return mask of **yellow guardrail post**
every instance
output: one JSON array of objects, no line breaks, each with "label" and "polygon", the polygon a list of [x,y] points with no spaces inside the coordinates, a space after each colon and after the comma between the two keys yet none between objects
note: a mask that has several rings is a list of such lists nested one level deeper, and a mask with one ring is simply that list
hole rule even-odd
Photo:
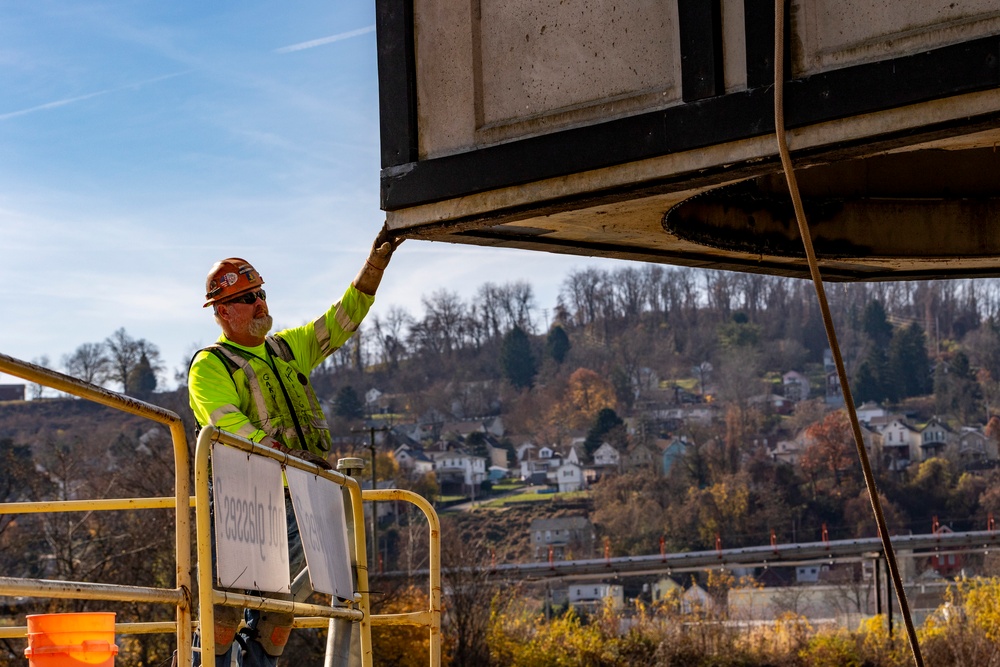
[{"label": "yellow guardrail post", "polygon": [[441,566],[440,523],[437,513],[427,499],[411,491],[399,489],[383,489],[381,490],[366,490],[361,493],[364,500],[379,501],[401,500],[412,503],[422,510],[427,519],[429,527],[429,609],[425,612],[402,614],[376,615],[372,617],[373,624],[386,625],[397,625],[402,624],[427,626],[429,631],[429,663],[431,667],[438,667],[441,663]]},{"label": "yellow guardrail post", "polygon": [[[189,516],[190,498],[189,477],[190,473],[188,448],[183,422],[176,413],[48,369],[0,353],[0,371],[33,382],[165,425],[169,428],[173,445],[175,472],[175,496],[172,504],[175,510],[175,582],[180,595],[176,602],[176,623],[178,664],[190,664],[192,642],[191,591],[191,529]],[[74,511],[63,507],[58,511]],[[0,593],[5,589],[0,585]]]}]

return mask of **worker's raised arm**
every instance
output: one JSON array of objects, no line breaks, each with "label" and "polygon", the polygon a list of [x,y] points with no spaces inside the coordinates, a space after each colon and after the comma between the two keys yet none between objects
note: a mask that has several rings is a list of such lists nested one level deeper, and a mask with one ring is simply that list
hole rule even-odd
[{"label": "worker's raised arm", "polygon": [[375,239],[369,255],[352,284],[361,292],[370,296],[374,296],[380,283],[384,271],[388,264],[394,250],[403,240],[392,238],[385,224]]}]

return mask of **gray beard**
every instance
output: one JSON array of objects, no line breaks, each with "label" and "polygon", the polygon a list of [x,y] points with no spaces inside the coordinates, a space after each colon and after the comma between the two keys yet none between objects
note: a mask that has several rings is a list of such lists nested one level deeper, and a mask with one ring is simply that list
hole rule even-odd
[{"label": "gray beard", "polygon": [[262,337],[267,335],[271,328],[273,323],[273,318],[269,315],[252,319],[248,326],[248,333],[255,337]]}]

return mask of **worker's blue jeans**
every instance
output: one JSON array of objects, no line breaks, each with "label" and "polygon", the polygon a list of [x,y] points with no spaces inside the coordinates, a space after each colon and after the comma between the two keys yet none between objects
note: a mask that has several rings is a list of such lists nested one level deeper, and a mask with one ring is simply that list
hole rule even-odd
[{"label": "worker's blue jeans", "polygon": [[[243,612],[247,626],[239,631],[236,639],[224,654],[215,656],[215,667],[231,667],[233,649],[237,651],[236,660],[239,667],[276,667],[278,656],[269,655],[257,639],[257,630],[264,612],[256,609],[247,609]],[[290,580],[305,566],[305,558],[298,527],[289,493],[285,488],[285,503],[288,539]],[[214,510],[212,515],[212,567],[214,572],[216,564],[216,554],[214,538]],[[198,667],[201,663],[201,651],[196,651],[193,655],[193,666]],[[290,595],[268,594],[268,597],[292,599]],[[195,646],[200,644],[199,638],[195,637]],[[258,591],[246,591],[251,595]]]}]

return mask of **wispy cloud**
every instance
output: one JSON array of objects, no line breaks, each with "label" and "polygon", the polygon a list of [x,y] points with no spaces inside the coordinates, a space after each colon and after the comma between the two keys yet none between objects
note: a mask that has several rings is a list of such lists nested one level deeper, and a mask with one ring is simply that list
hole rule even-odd
[{"label": "wispy cloud", "polygon": [[188,73],[193,70],[183,71],[160,76],[145,80],[69,98],[54,101],[32,107],[6,113],[0,115],[0,121],[3,121],[41,111],[58,108],[82,101],[127,89],[131,89],[168,79],[177,77]]},{"label": "wispy cloud", "polygon": [[275,49],[274,53],[288,53],[312,48],[370,33],[375,31],[376,25],[371,25],[366,27],[330,36],[291,45]]}]

